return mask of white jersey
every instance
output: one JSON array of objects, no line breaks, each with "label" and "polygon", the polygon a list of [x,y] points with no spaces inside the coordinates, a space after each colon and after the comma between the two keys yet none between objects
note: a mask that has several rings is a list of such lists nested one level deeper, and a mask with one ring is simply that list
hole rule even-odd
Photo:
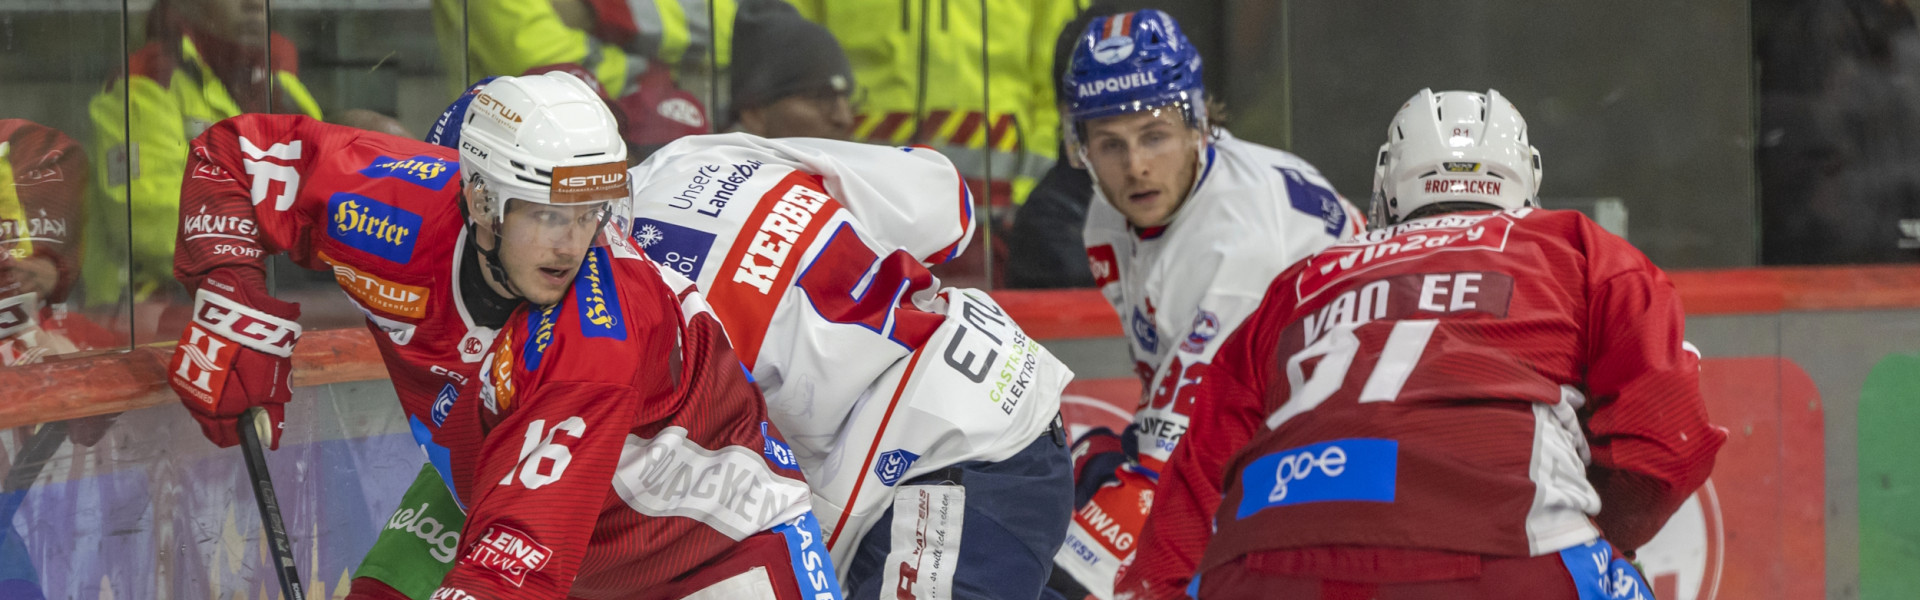
[{"label": "white jersey", "polygon": [[1017,326],[985,292],[942,287],[926,268],[963,252],[973,228],[972,199],[953,164],[934,151],[808,139],[769,140],[745,134],[688,136],[666,146],[632,171],[635,196],[628,217],[633,240],[655,261],[696,281],[769,403],[769,418],[786,437],[807,479],[836,564],[847,565],[858,541],[892,502],[895,484],[960,462],[1005,460],[1047,432],[1071,372]]},{"label": "white jersey", "polygon": [[1085,228],[1085,242],[1096,284],[1119,315],[1144,392],[1134,421],[1141,465],[1158,472],[1187,428],[1189,408],[1206,366],[1218,346],[1259,304],[1271,280],[1291,264],[1364,227],[1360,213],[1335,192],[1316,168],[1294,154],[1235,139],[1223,129],[1204,153],[1193,191],[1167,226],[1144,229],[1132,228],[1096,187]]}]

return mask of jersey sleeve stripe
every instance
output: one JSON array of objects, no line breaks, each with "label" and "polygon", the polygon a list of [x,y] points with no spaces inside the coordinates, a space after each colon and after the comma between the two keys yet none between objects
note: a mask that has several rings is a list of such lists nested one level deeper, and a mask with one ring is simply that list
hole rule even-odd
[{"label": "jersey sleeve stripe", "polygon": [[900,382],[893,393],[879,426],[868,451],[861,464],[860,474],[845,504],[847,509],[842,511],[827,542],[828,548],[833,548],[844,530],[847,522],[852,513],[852,507],[858,506],[858,498],[879,450],[878,449],[892,415],[897,407],[905,389],[912,380],[912,374],[916,372],[917,363],[925,349],[924,346],[913,353]]},{"label": "jersey sleeve stripe", "polygon": [[934,254],[937,259],[934,264],[945,263],[957,257],[969,236],[973,217],[972,194],[966,183],[965,178],[956,171],[956,176],[959,176],[960,228],[960,234],[952,244]]}]

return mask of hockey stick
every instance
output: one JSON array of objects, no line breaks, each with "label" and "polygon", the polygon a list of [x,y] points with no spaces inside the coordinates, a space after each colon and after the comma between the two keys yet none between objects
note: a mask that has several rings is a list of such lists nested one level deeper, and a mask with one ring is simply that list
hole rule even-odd
[{"label": "hockey stick", "polygon": [[43,424],[21,446],[4,481],[0,486],[0,525],[10,526],[12,518],[24,501],[27,491],[37,479],[47,463],[67,440],[68,426],[67,421],[56,421]]},{"label": "hockey stick", "polygon": [[263,407],[248,408],[239,420],[238,427],[242,441],[241,446],[268,540],[268,544],[275,571],[287,600],[305,600],[290,542],[267,466],[262,438],[269,435],[271,425]]},{"label": "hockey stick", "polygon": [[[12,465],[0,489],[0,527],[7,531],[1,535],[13,536],[13,517],[22,506],[31,487],[51,459],[68,439],[68,424],[63,420],[43,424],[28,438],[22,443],[12,461]],[[0,586],[5,586],[15,592],[21,591],[20,586],[32,586],[33,590],[45,597],[45,592],[39,588],[38,578],[24,578],[16,574],[13,578],[0,580]],[[38,569],[34,569],[28,573],[37,573]]]}]

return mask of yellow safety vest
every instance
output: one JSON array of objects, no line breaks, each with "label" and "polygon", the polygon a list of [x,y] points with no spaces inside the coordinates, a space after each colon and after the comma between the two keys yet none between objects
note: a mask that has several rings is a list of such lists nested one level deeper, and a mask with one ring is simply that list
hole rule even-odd
[{"label": "yellow safety vest", "polygon": [[809,19],[828,28],[845,48],[865,100],[854,126],[856,139],[893,145],[924,144],[940,150],[970,179],[987,179],[989,161],[997,198],[1007,194],[1019,204],[1055,160],[1060,131],[1051,73],[1054,42],[1065,24],[1078,13],[1078,0],[789,0]]},{"label": "yellow safety vest", "polygon": [[[114,81],[107,90],[93,97],[88,106],[94,132],[93,167],[82,242],[82,279],[86,285],[85,305],[117,303],[130,285],[134,301],[145,300],[173,278],[172,271],[179,201],[190,141],[214,123],[242,113],[232,96],[189,39],[181,37],[180,63],[165,83],[137,74]],[[274,71],[274,83],[303,113],[318,120],[323,115],[309,92],[292,72]]]},{"label": "yellow safety vest", "polygon": [[12,222],[15,231],[24,232],[16,236],[19,240],[10,246],[0,247],[0,252],[10,252],[12,257],[0,257],[0,265],[32,255],[32,242],[29,236],[24,233],[28,228],[24,209],[16,192],[11,164],[8,159],[10,155],[10,142],[0,140],[0,222]]},{"label": "yellow safety vest", "polygon": [[711,77],[710,63],[724,69],[729,62],[735,4],[734,0],[716,0],[709,9],[707,0],[626,0],[641,35],[624,47],[606,44],[584,31],[566,25],[547,0],[434,0],[431,9],[441,55],[447,65],[466,64],[466,73],[452,72],[450,93],[457,95],[470,83],[489,76],[518,75],[532,68],[562,63],[577,63],[594,74],[608,94],[616,98],[631,94],[650,57],[671,66],[682,89],[705,90],[706,77]]}]

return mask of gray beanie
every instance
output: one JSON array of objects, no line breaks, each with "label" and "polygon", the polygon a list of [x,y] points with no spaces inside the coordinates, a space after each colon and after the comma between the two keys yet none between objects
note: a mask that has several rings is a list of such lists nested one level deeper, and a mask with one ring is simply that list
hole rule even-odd
[{"label": "gray beanie", "polygon": [[850,62],[838,42],[827,29],[804,18],[787,2],[774,0],[742,2],[736,15],[730,74],[731,106],[730,117],[736,117],[741,110],[761,107],[792,95],[828,89],[843,94],[852,93],[854,81]]}]

